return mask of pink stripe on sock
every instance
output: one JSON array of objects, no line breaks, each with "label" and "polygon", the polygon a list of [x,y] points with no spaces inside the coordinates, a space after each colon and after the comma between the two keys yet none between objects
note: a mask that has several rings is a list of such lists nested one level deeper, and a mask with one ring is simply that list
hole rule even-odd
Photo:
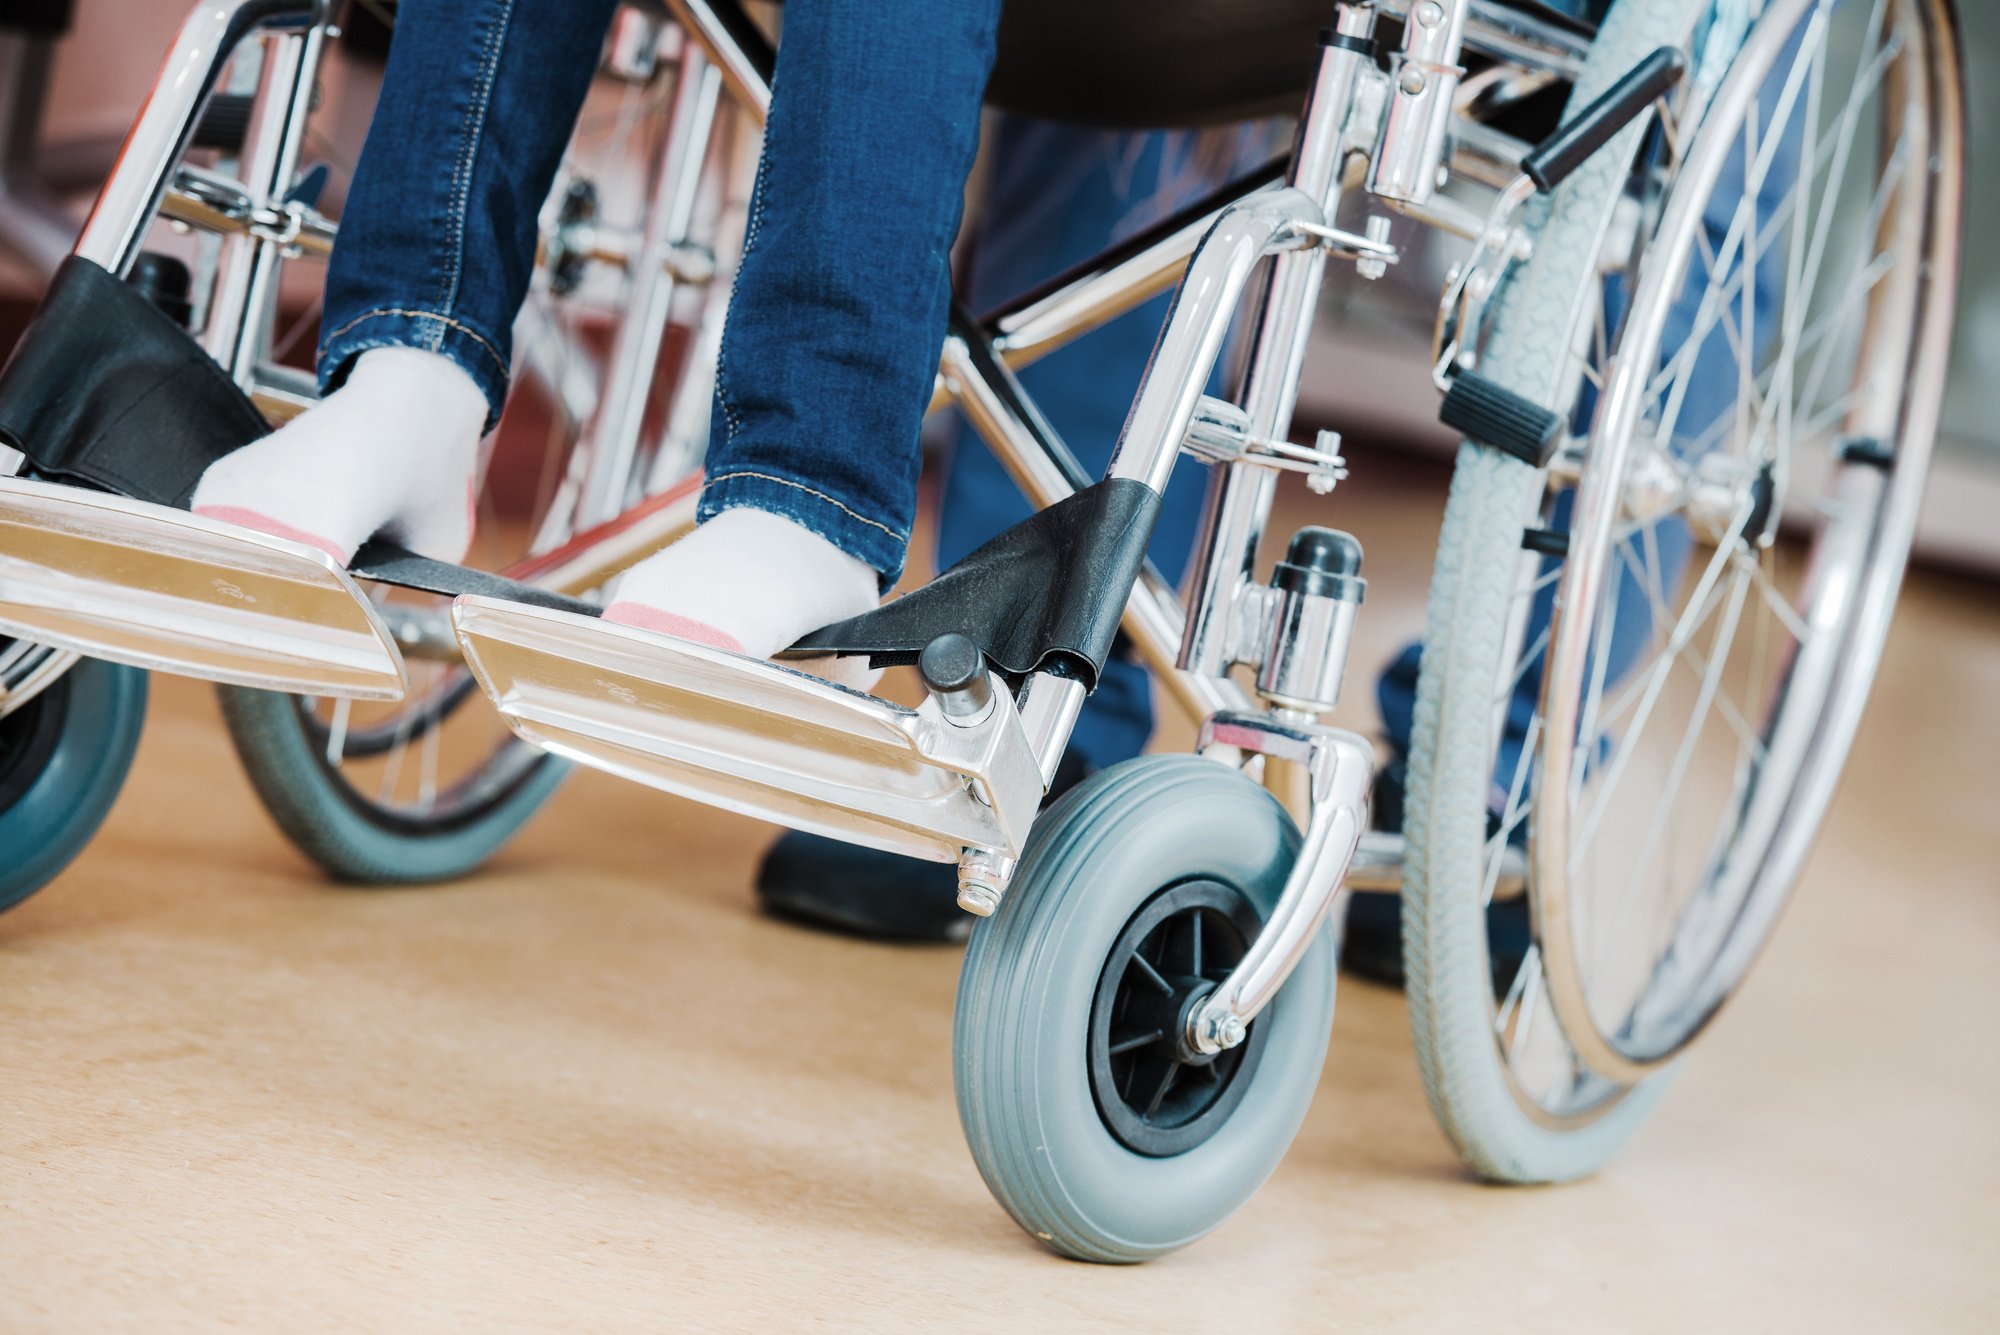
[{"label": "pink stripe on sock", "polygon": [[746,653],[742,644],[727,632],[701,621],[669,612],[636,601],[622,600],[610,604],[602,614],[604,620],[692,641],[738,654]]},{"label": "pink stripe on sock", "polygon": [[354,552],[318,535],[295,527],[257,511],[242,507],[223,505],[207,505],[194,508],[194,514],[251,529],[288,540],[305,544],[325,552],[344,567],[351,561]]}]

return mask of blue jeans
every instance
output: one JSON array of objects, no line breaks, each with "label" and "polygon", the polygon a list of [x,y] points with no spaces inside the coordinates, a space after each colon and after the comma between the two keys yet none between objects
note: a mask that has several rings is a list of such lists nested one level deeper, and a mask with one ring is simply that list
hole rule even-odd
[{"label": "blue jeans", "polygon": [[505,400],[512,354],[511,327],[527,292],[537,246],[537,219],[591,80],[616,0],[416,0],[399,12],[381,93],[341,217],[339,239],[328,268],[317,365],[322,393],[339,386],[359,354],[376,347],[418,347],[443,354],[462,366],[487,397],[490,430]]},{"label": "blue jeans", "polygon": [[[787,6],[762,159],[721,352],[702,519],[743,504],[789,517],[882,572],[884,588],[900,574],[916,505],[919,439],[950,303],[949,256],[978,139],[982,91],[993,59],[1000,0],[793,0]],[[613,0],[428,0],[405,5],[330,269],[319,363],[323,389],[336,387],[358,354],[373,346],[421,346],[450,356],[475,378],[497,419],[507,384],[510,325],[524,297],[535,250],[535,223],[593,72]]]}]

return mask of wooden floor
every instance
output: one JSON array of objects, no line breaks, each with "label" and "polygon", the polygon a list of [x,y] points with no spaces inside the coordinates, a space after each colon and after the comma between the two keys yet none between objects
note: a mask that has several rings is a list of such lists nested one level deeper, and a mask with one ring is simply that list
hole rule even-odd
[{"label": "wooden floor", "polygon": [[[1054,1260],[990,1201],[959,1138],[948,1067],[956,952],[827,940],[756,916],[746,887],[766,829],[586,774],[486,873],[464,884],[381,893],[319,882],[255,806],[203,689],[161,681],[132,784],[99,840],[67,874],[0,924],[0,1330],[784,1330],[804,1328],[1667,1331],[2000,1329],[2000,818],[2000,602],[1991,586],[1927,575],[1913,582],[1851,773],[1784,931],[1645,1134],[1598,1180],[1558,1189],[1498,1190],[1469,1181],[1428,1117],[1397,993],[1347,982],[1321,1093],[1291,1154],[1256,1200],[1208,1241],[1144,1269],[1099,1269]],[[1417,624],[1437,489],[1392,480],[1354,496],[1373,576],[1356,682]],[[1351,719],[1369,726],[1368,692],[1356,686]]]}]

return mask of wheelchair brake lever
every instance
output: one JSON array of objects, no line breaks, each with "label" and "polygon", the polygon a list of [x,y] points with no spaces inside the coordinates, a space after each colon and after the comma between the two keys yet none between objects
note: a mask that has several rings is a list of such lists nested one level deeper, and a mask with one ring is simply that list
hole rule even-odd
[{"label": "wheelchair brake lever", "polygon": [[1564,424],[1561,414],[1526,399],[1478,373],[1476,351],[1488,301],[1513,263],[1527,256],[1513,225],[1513,214],[1533,195],[1550,193],[1679,82],[1686,73],[1686,59],[1676,47],[1660,47],[1520,160],[1521,173],[1502,193],[1466,261],[1459,266],[1441,304],[1434,339],[1433,380],[1445,394],[1440,420],[1464,435],[1538,467],[1547,466]]}]

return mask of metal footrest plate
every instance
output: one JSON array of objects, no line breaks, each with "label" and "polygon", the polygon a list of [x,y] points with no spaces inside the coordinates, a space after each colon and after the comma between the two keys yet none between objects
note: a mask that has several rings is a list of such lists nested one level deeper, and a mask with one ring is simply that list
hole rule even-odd
[{"label": "metal footrest plate", "polygon": [[0,476],[0,633],[152,670],[292,693],[394,700],[408,692],[407,670],[387,627],[370,599],[338,563],[319,549],[155,504],[80,488]]},{"label": "metal footrest plate", "polygon": [[996,684],[996,716],[976,728],[955,728],[931,702],[916,711],[774,664],[582,615],[477,597],[461,597],[453,618],[466,661],[515,734],[557,754],[701,802],[854,843],[933,860],[955,860],[967,845],[1016,856],[1041,799],[1041,775],[1004,687]]}]

